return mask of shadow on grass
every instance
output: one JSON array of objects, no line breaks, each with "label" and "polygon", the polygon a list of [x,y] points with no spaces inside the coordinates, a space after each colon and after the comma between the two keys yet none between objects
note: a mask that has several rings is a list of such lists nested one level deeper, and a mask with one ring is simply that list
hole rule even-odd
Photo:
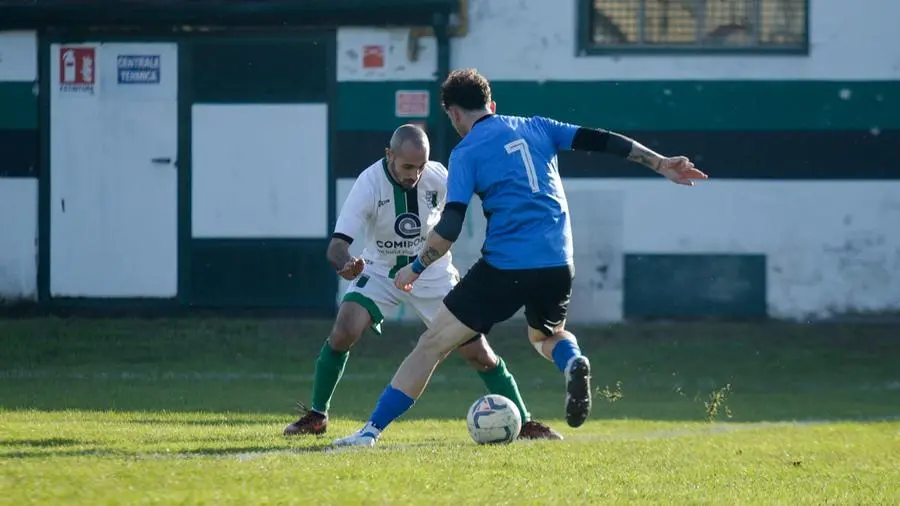
[{"label": "shadow on grass", "polygon": [[[257,445],[220,448],[200,448],[183,450],[172,452],[132,452],[117,450],[101,447],[96,447],[69,450],[60,448],[46,451],[8,451],[0,452],[0,459],[44,459],[56,457],[109,457],[144,460],[201,458],[208,457],[233,457],[245,459],[277,454],[292,454],[319,453],[332,450],[330,442],[300,447],[278,448]],[[421,443],[420,446],[427,446],[429,443]]]},{"label": "shadow on grass", "polygon": [[127,456],[128,454],[119,451],[96,447],[87,449],[71,450],[33,451],[22,451],[0,452],[0,459],[44,459],[52,457],[118,457]]},{"label": "shadow on grass", "polygon": [[24,439],[0,440],[0,447],[5,446],[11,447],[26,446],[41,448],[45,447],[78,446],[88,444],[93,444],[93,442],[74,439],[56,438],[47,438],[45,439]]},{"label": "shadow on grass", "polygon": [[158,426],[163,425],[205,426],[211,427],[246,426],[272,424],[272,419],[246,419],[224,420],[202,420],[194,419],[190,420],[180,419],[148,418],[131,420],[126,423],[132,424]]}]

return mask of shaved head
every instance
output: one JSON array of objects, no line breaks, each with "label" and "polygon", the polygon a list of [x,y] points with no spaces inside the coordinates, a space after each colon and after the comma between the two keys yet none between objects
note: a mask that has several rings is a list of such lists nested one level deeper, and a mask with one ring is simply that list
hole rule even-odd
[{"label": "shaved head", "polygon": [[391,175],[400,185],[407,189],[415,186],[424,170],[429,157],[430,145],[426,132],[416,125],[404,124],[397,128],[392,135],[389,146],[386,150],[386,156]]},{"label": "shaved head", "polygon": [[[430,151],[430,145],[427,135],[424,130],[417,126],[412,124],[404,124],[397,128],[393,133],[390,142],[390,148],[393,152],[398,154],[405,148]],[[409,143],[408,147],[403,145]]]}]

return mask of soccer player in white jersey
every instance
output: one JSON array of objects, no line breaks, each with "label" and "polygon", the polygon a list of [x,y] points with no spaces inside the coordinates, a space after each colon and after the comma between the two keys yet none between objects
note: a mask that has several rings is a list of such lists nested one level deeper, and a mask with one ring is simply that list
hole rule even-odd
[{"label": "soccer player in white jersey", "polygon": [[[284,435],[323,434],[327,431],[328,412],[333,393],[343,373],[351,349],[368,327],[380,335],[384,312],[406,301],[426,325],[430,325],[444,298],[460,278],[449,253],[438,260],[420,277],[410,293],[395,287],[393,279],[396,272],[413,261],[430,231],[440,219],[446,199],[448,171],[442,164],[429,160],[430,147],[426,133],[415,125],[403,125],[394,132],[384,158],[364,170],[356,180],[341,210],[326,257],[342,278],[353,281],[344,296],[330,335],[322,347],[317,360],[310,410],[300,405],[305,412],[299,419],[285,428]],[[483,380],[489,392],[507,397],[517,405],[523,421],[519,439],[563,439],[560,435],[546,425],[531,419],[514,379],[502,359],[491,348],[482,334],[472,336],[457,349]],[[366,240],[362,258],[353,258],[349,252],[350,244],[357,238]]]}]

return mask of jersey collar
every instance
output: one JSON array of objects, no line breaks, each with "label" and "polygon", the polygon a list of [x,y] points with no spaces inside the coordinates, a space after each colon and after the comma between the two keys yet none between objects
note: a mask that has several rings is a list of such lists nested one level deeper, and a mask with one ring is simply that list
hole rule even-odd
[{"label": "jersey collar", "polygon": [[479,124],[481,122],[490,118],[494,117],[494,113],[489,113],[481,117],[474,122],[473,122],[472,127],[474,130],[475,125]]},{"label": "jersey collar", "polygon": [[401,186],[395,179],[392,175],[389,170],[387,161],[385,156],[382,160],[382,166],[386,177],[391,184],[393,186],[403,191],[407,190]]}]

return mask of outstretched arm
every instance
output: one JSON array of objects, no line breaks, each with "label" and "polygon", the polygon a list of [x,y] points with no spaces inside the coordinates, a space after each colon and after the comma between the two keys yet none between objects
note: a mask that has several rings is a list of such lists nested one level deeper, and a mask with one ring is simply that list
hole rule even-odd
[{"label": "outstretched arm", "polygon": [[633,139],[618,133],[607,130],[587,128],[546,118],[537,118],[551,137],[557,150],[573,150],[605,153],[620,157],[646,166],[675,183],[693,186],[693,181],[707,179],[706,175],[695,167],[689,159],[683,156],[667,157],[656,152]]},{"label": "outstretched arm", "polygon": [[662,161],[666,158],[631,138],[615,132],[601,129],[582,128],[577,130],[572,140],[571,149],[581,151],[602,152],[628,159],[646,166],[653,170],[658,172]]},{"label": "outstretched arm", "polygon": [[643,165],[651,169],[678,184],[693,186],[693,181],[707,179],[707,175],[695,168],[692,162],[685,156],[667,157],[654,151],[635,140],[618,133],[601,129],[591,129],[581,127],[576,131],[571,144],[573,150],[609,153]]}]

